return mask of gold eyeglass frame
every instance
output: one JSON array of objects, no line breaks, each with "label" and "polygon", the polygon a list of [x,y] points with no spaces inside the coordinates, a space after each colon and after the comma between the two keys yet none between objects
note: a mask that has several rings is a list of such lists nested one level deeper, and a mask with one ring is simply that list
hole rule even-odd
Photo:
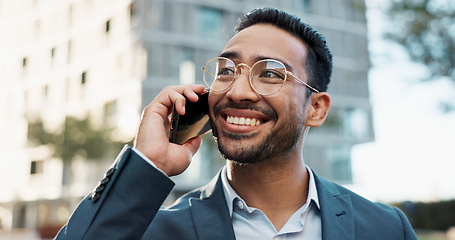
[{"label": "gold eyeglass frame", "polygon": [[[319,90],[316,89],[297,77],[291,72],[287,70],[286,66],[281,62],[275,59],[264,59],[260,60],[255,63],[250,67],[244,63],[240,63],[236,65],[231,59],[223,57],[216,57],[207,61],[204,67],[202,67],[203,74],[203,78],[204,82],[210,90],[217,92],[221,92],[226,90],[230,88],[239,75],[237,70],[242,66],[248,67],[249,75],[248,73],[250,87],[257,93],[263,96],[267,96],[275,94],[281,90],[287,79],[287,75],[290,75],[299,82],[307,87],[314,92],[319,93]],[[268,94],[264,94],[260,92],[253,86],[252,81],[252,74],[251,69],[255,67],[258,63],[269,61],[275,62],[283,66],[285,73],[283,82],[279,89],[272,93]],[[214,77],[216,77],[206,70],[208,63],[216,59],[221,59],[229,61],[233,63],[234,69],[234,77],[229,85],[225,88],[221,90],[213,90],[206,80],[205,77],[205,72]]]}]

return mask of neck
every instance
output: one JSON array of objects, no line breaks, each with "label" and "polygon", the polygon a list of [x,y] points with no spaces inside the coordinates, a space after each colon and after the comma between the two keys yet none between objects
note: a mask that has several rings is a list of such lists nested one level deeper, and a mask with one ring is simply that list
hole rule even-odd
[{"label": "neck", "polygon": [[227,165],[228,179],[232,187],[237,193],[248,205],[262,210],[278,231],[286,223],[290,216],[305,204],[308,193],[308,188],[309,176],[304,163],[300,154],[296,154],[296,156],[287,156],[286,159],[274,160],[270,159],[269,161],[258,163],[243,165],[228,161]]}]

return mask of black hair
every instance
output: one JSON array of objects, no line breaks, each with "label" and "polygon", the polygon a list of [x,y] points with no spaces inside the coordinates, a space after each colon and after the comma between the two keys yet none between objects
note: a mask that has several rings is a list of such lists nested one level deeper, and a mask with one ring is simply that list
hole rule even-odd
[{"label": "black hair", "polygon": [[240,18],[235,28],[235,34],[253,25],[263,23],[273,25],[287,31],[302,40],[307,47],[309,53],[307,57],[306,65],[309,77],[308,84],[322,92],[326,92],[332,73],[332,55],[328,47],[324,36],[316,31],[309,25],[296,16],[287,13],[281,10],[270,8],[261,8],[251,11]]}]

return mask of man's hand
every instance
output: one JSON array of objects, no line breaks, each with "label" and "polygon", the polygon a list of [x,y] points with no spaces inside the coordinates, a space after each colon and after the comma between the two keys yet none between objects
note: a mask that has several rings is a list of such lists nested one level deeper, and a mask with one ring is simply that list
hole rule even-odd
[{"label": "man's hand", "polygon": [[192,156],[196,153],[202,142],[201,136],[188,142],[183,145],[179,145],[169,142],[169,132],[171,123],[169,117],[173,110],[174,105],[179,114],[184,115],[186,98],[195,103],[198,99],[198,95],[204,91],[204,85],[185,85],[183,86],[174,86],[164,88],[148,106],[144,109],[138,132],[135,140],[134,147],[141,152],[147,157],[160,169],[165,172],[168,176],[172,176],[180,174],[187,169],[191,161]]}]

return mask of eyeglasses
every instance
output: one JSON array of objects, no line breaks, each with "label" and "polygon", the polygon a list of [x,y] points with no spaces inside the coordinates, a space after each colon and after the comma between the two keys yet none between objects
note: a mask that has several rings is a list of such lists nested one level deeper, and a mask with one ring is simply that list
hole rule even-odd
[{"label": "eyeglasses", "polygon": [[203,73],[203,79],[208,88],[213,91],[223,91],[229,88],[241,72],[241,67],[243,66],[249,69],[249,81],[250,85],[254,91],[261,95],[273,95],[279,91],[287,80],[287,75],[290,75],[299,82],[303,84],[314,92],[319,93],[319,91],[298,78],[291,72],[287,70],[284,64],[277,60],[271,59],[263,59],[255,63],[250,67],[244,63],[235,64],[232,60],[224,57],[215,57],[217,58],[210,59],[202,69]]}]

